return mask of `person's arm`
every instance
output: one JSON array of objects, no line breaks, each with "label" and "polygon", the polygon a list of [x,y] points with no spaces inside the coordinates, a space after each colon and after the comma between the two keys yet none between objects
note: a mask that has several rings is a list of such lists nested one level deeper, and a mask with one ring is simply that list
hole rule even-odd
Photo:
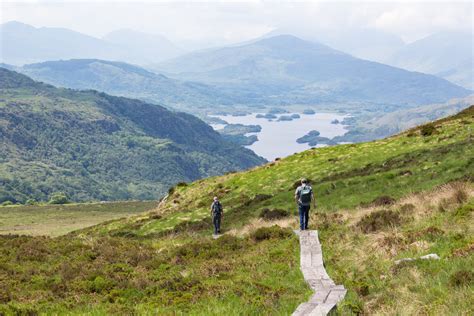
[{"label": "person's arm", "polygon": [[295,192],[295,203],[298,203],[299,195],[298,197],[299,189],[298,187]]}]

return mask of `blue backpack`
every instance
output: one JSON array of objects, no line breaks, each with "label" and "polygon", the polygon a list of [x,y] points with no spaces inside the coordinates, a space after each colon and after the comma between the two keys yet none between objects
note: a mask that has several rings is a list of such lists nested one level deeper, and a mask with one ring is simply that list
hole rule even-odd
[{"label": "blue backpack", "polygon": [[311,203],[312,194],[312,190],[311,186],[308,185],[304,185],[301,189],[299,193],[299,200],[302,205],[310,205]]}]

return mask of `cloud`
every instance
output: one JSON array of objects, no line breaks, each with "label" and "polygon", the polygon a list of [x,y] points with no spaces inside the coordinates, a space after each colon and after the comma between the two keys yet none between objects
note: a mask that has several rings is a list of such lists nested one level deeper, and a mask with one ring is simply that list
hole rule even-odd
[{"label": "cloud", "polygon": [[200,41],[228,43],[246,40],[260,36],[274,29],[303,29],[307,31],[342,32],[348,29],[374,28],[381,31],[393,33],[410,41],[440,30],[458,30],[471,31],[473,4],[469,1],[452,2],[440,1],[371,1],[367,2],[353,1],[305,1],[301,2],[245,0],[233,1],[176,1],[142,0],[136,1],[128,0],[78,1],[2,0],[0,22],[16,20],[36,26],[63,27],[100,37],[113,30],[127,28],[152,33],[161,34],[175,41]]}]

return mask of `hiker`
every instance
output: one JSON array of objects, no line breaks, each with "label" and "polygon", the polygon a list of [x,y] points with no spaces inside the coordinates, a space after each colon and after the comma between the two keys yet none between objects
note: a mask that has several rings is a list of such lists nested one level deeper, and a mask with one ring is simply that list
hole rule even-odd
[{"label": "hiker", "polygon": [[316,205],[312,188],[306,179],[301,179],[301,186],[298,187],[295,192],[295,200],[298,205],[298,208],[300,220],[300,230],[307,230],[308,228],[309,212],[311,204],[311,201],[314,201],[314,207]]},{"label": "hiker", "polygon": [[221,233],[220,229],[221,219],[223,214],[223,210],[222,206],[217,197],[214,197],[213,202],[211,205],[211,214],[213,222],[214,228],[214,235],[217,235]]}]

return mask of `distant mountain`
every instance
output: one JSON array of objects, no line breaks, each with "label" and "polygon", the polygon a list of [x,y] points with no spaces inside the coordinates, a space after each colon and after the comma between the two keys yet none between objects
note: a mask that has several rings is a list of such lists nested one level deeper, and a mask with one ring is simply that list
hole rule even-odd
[{"label": "distant mountain", "polygon": [[132,30],[124,29],[111,32],[102,38],[109,42],[120,46],[125,49],[128,49],[131,56],[131,60],[135,59],[135,63],[144,64],[156,62],[176,57],[184,53],[185,51],[173,44],[173,43],[163,36],[139,32]]},{"label": "distant mountain", "polygon": [[77,32],[62,28],[52,28],[46,27],[38,28],[18,22],[10,22],[0,25],[1,43],[2,47],[1,62],[17,65],[42,61],[69,58],[90,58],[121,59],[125,59],[125,53],[121,48],[114,44]]},{"label": "distant mountain", "polygon": [[390,33],[370,28],[346,30],[342,31],[331,31],[317,30],[297,29],[291,30],[277,29],[265,35],[264,38],[280,35],[291,34],[305,40],[322,43],[336,49],[358,58],[384,63],[387,57],[392,55],[405,45],[404,41],[398,36]]},{"label": "distant mountain", "polygon": [[464,87],[474,90],[474,39],[473,34],[458,32],[439,32],[404,46],[392,56],[385,61],[388,63],[406,69],[437,75]]},{"label": "distant mountain", "polygon": [[0,62],[16,65],[20,65],[51,60],[85,58],[91,58],[122,61],[139,64],[146,64],[154,62],[159,62],[165,59],[177,56],[183,52],[163,37],[127,30],[115,31],[106,35],[104,39],[100,39],[67,29],[46,27],[37,28],[23,23],[13,21],[0,25],[1,53]]},{"label": "distant mountain", "polygon": [[225,96],[218,90],[205,84],[179,81],[162,75],[153,73],[140,67],[121,62],[115,62],[93,59],[74,59],[76,60],[52,61],[26,65],[22,67],[17,67],[15,70],[25,74],[34,79],[58,86],[79,89],[92,89],[116,95],[142,99],[150,102],[168,105],[174,108],[193,112],[197,112],[200,107],[208,107],[222,103],[229,102],[230,98]]},{"label": "distant mountain", "polygon": [[0,142],[2,146],[0,153],[0,200],[25,201],[30,198],[45,201],[52,192],[63,191],[75,201],[86,200],[155,199],[163,195],[170,186],[180,181],[189,181],[234,170],[245,169],[265,162],[249,150],[226,141],[208,125],[190,114],[172,112],[160,106],[121,97],[115,97],[99,92],[62,89],[34,81],[28,77],[0,67]]},{"label": "distant mountain", "polygon": [[324,102],[344,102],[351,101],[372,102],[382,104],[396,104],[400,107],[446,101],[454,97],[462,97],[468,95],[469,91],[437,77],[408,71],[385,65],[356,58],[321,44],[302,40],[291,35],[279,35],[243,45],[187,54],[172,60],[157,65],[154,69],[182,79],[217,85],[225,93],[237,90],[248,99],[248,103],[301,104],[314,104]]}]

